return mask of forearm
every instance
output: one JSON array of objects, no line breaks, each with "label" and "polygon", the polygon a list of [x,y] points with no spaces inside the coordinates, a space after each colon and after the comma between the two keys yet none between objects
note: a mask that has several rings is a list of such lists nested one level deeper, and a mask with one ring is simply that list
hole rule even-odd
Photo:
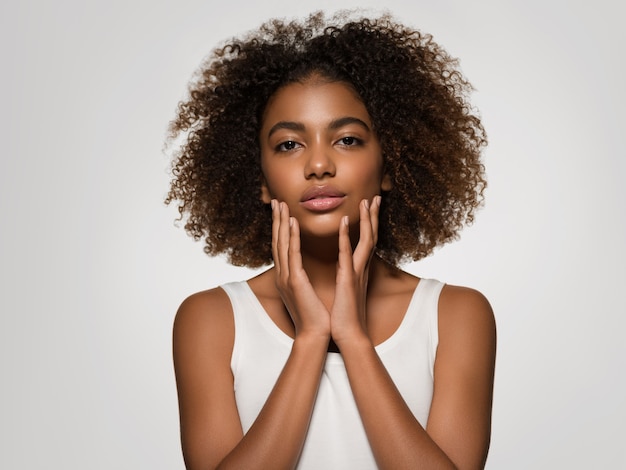
[{"label": "forearm", "polygon": [[431,438],[409,409],[396,387],[368,338],[362,338],[340,346],[351,386],[368,439],[378,465],[382,469],[406,469],[423,468],[428,469],[455,468],[453,463]]},{"label": "forearm", "polygon": [[327,341],[322,338],[299,338],[294,341],[291,353],[276,383],[265,404],[254,423],[239,443],[223,460],[217,468],[223,469],[236,468],[256,469],[277,468],[283,469],[294,468],[298,460],[307,432],[326,356]]}]

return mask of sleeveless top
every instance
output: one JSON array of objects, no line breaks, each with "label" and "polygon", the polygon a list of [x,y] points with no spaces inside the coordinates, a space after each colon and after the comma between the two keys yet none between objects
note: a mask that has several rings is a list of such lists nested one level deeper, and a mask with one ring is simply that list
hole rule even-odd
[{"label": "sleeveless top", "polygon": [[[294,340],[283,332],[271,319],[247,283],[243,281],[225,284],[221,286],[229,296],[234,314],[235,336],[231,362],[237,406],[244,434],[249,430],[262,408],[286,362]],[[297,469],[377,469],[350,386],[342,357],[339,353],[328,353],[304,446]],[[386,340],[374,348],[406,403],[419,422],[425,427],[428,419],[433,390],[433,372],[438,340],[438,298],[444,284],[436,280],[421,279],[418,283],[404,317],[396,331]]]}]

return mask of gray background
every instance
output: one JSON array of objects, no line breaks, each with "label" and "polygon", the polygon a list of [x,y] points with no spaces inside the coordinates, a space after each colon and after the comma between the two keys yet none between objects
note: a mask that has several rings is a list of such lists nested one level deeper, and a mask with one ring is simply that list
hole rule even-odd
[{"label": "gray background", "polygon": [[[2,3],[0,11],[2,161],[0,175],[1,238],[0,355],[0,467],[10,469],[183,469],[178,440],[177,405],[170,350],[171,325],[177,306],[189,293],[252,274],[229,266],[221,259],[210,259],[173,222],[176,212],[162,204],[168,184],[168,161],[162,150],[166,128],[194,70],[217,42],[254,27],[271,16],[300,16],[318,8],[377,7],[372,0],[242,2],[176,1],[30,1]],[[491,143],[485,155],[489,181],[486,206],[460,240],[406,269],[419,275],[479,288],[490,298],[498,318],[499,339],[490,469],[613,468],[624,466],[624,329],[624,185],[624,30],[617,2],[516,1],[388,1],[385,6],[405,23],[430,33],[454,56],[477,89],[473,101],[481,112]]]}]

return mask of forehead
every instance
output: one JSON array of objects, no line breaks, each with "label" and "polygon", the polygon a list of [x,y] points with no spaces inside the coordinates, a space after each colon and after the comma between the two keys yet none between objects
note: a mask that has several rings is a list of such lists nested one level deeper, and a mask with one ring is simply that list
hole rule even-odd
[{"label": "forehead", "polygon": [[354,116],[371,125],[371,119],[362,100],[356,91],[350,84],[343,82],[331,82],[319,80],[308,80],[304,82],[296,82],[283,86],[269,99],[263,114],[262,129],[269,127],[279,121],[290,121],[306,123],[321,123],[331,121],[341,117]]}]

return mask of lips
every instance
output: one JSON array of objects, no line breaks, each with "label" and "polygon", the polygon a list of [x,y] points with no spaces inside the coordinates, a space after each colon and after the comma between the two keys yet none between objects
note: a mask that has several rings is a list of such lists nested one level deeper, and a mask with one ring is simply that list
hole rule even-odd
[{"label": "lips", "polygon": [[300,201],[301,205],[310,210],[318,212],[323,211],[327,211],[335,208],[342,204],[346,193],[344,193],[331,186],[314,186],[307,189],[303,194]]},{"label": "lips", "polygon": [[301,202],[305,202],[314,199],[337,198],[343,198],[346,194],[330,186],[314,186],[307,189],[303,194],[301,198]]}]

